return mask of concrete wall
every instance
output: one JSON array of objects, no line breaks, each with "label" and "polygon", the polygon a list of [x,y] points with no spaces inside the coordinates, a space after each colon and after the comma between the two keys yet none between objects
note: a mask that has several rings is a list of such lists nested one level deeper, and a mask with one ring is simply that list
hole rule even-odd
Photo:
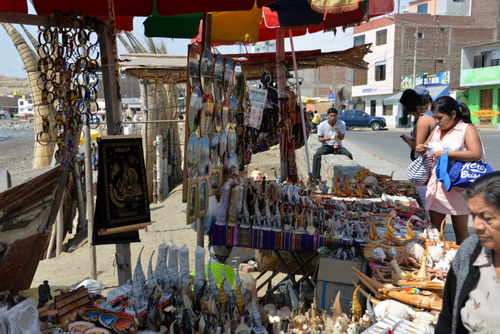
[{"label": "concrete wall", "polygon": [[[360,170],[364,168],[355,161],[350,159],[346,156],[342,155],[332,155],[325,155],[322,157],[321,176],[323,180],[327,180],[327,186],[331,188],[335,177],[339,175],[346,175],[351,176]],[[297,169],[300,179],[304,180],[308,179],[307,165],[306,160],[305,147],[296,150],[296,155]],[[318,141],[316,133],[308,138],[309,156],[311,170],[312,172],[312,160],[317,148],[322,144]]]}]

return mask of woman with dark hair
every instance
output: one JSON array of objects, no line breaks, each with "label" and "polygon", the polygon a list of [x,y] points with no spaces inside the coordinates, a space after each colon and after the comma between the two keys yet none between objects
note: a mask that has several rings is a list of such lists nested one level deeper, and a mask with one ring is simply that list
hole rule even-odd
[{"label": "woman with dark hair", "polygon": [[443,298],[443,306],[435,330],[436,334],[445,333],[500,333],[500,319],[497,307],[500,296],[500,171],[495,171],[479,178],[463,193],[468,203],[468,207],[473,219],[473,227],[476,233],[463,242],[455,257],[448,273]]},{"label": "woman with dark hair", "polygon": [[[404,91],[399,101],[408,113],[413,116],[415,120],[415,124],[410,137],[403,134],[401,136],[402,140],[411,148],[410,157],[413,162],[420,154],[415,151],[416,145],[424,143],[432,132],[436,125],[431,108],[433,100],[428,90],[423,87],[417,87],[413,89],[408,89]],[[414,185],[420,201],[419,204],[425,208],[425,196],[427,188],[427,185]]]},{"label": "woman with dark hair", "polygon": [[418,156],[415,152],[415,147],[419,144],[423,144],[436,125],[431,108],[433,100],[426,88],[422,87],[417,87],[413,89],[408,89],[404,91],[399,101],[409,114],[413,116],[415,120],[415,126],[411,132],[411,136],[401,135],[402,140],[411,148],[410,158],[413,162]]},{"label": "woman with dark hair", "polygon": [[[482,148],[478,132],[474,126],[467,126],[471,123],[469,109],[464,103],[460,103],[448,96],[444,96],[437,99],[432,105],[432,109],[437,126],[427,140],[424,145],[420,144],[416,146],[416,152],[423,153],[429,148],[434,158],[434,166],[441,155],[447,152],[451,164],[455,161],[467,162],[481,160]],[[463,196],[464,188],[452,187],[448,192],[443,183],[439,182],[433,167],[431,177],[427,185],[426,200],[426,205],[432,224],[440,229],[447,214],[451,215],[454,230],[457,244],[461,243],[469,236],[468,227],[468,216],[467,203]]]}]

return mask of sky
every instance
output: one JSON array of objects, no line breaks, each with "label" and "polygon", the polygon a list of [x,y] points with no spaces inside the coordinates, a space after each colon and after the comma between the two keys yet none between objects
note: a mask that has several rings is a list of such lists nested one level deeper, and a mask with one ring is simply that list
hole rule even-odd
[{"label": "sky", "polygon": [[[312,50],[320,48],[323,52],[346,49],[352,47],[352,27],[343,34],[340,28],[336,35],[331,32],[321,32],[293,38],[294,50]],[[0,27],[0,75],[19,78],[26,78],[27,76],[24,66],[20,57],[10,38],[3,27]],[[168,54],[176,55],[180,54],[182,55],[187,54],[187,47],[189,43],[190,39],[176,39],[162,38],[167,48]],[[145,18],[135,18],[133,32],[140,42],[145,42],[143,22]],[[251,46],[246,47],[236,46],[216,48],[223,54],[251,52]],[[396,13],[398,4],[402,9],[408,6],[409,0],[395,0]],[[36,38],[38,30],[36,26],[26,26]],[[121,43],[118,43],[118,50],[119,54],[127,53]],[[291,50],[289,39],[285,43],[285,47],[287,51]],[[28,1],[29,13],[31,14],[36,13]],[[20,26],[15,24],[14,26],[24,35]]]}]

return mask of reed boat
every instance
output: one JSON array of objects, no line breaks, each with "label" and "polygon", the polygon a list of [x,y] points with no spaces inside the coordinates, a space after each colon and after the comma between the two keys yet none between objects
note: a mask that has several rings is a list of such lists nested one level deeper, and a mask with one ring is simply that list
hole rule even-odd
[{"label": "reed boat", "polygon": [[56,166],[18,185],[0,193],[0,291],[8,291],[12,294],[16,294],[20,291],[30,288],[34,275],[47,247],[50,235],[50,230],[56,218],[59,207],[61,203],[68,174],[68,169],[62,170],[60,166]]}]

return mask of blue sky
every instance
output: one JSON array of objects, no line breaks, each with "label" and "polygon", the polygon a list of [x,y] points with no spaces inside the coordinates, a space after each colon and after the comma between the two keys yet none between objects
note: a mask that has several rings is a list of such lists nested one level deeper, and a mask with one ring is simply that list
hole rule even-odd
[{"label": "blue sky", "polygon": [[[11,40],[3,27],[0,27],[0,45],[1,49],[0,56],[0,75],[11,77],[23,78],[27,77],[27,75],[20,57]],[[339,32],[336,37],[331,33],[316,33],[313,39],[310,35],[296,38],[294,38],[294,45],[296,50],[301,50],[314,49],[318,48],[318,41],[322,41],[319,45],[323,45],[322,51],[332,51],[332,48],[337,50],[347,48],[353,46],[340,39]],[[168,54],[187,54],[187,46],[189,43],[189,39],[172,39],[162,38],[166,45]],[[145,18],[136,18],[134,21],[134,33],[140,42],[145,42],[145,38],[143,32],[143,22]],[[222,53],[239,53],[240,47],[235,46],[231,47],[223,47],[218,50]],[[398,4],[403,8],[407,7],[409,0],[395,0],[396,13]],[[27,26],[33,35],[37,36],[37,26]],[[118,42],[119,54],[127,52]],[[28,1],[30,14],[35,12]],[[15,25],[18,30],[23,34],[21,27],[19,25]]]}]

